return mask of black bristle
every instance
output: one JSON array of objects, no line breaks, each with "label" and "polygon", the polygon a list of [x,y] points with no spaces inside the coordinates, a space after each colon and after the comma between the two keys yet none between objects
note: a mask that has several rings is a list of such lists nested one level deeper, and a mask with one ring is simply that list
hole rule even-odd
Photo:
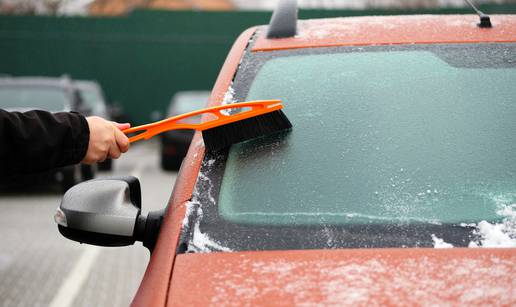
[{"label": "black bristle", "polygon": [[272,112],[231,123],[222,126],[216,127],[202,131],[205,146],[208,151],[216,151],[228,147],[233,144],[259,137],[267,135],[284,130],[290,129],[292,125],[286,116],[280,109]]}]

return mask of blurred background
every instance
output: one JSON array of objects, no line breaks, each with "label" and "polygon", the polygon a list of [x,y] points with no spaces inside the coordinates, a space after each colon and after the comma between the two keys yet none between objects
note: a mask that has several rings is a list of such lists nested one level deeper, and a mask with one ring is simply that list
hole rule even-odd
[{"label": "blurred background", "polygon": [[[105,92],[108,103],[122,108],[128,118],[135,124],[142,124],[164,115],[172,96],[178,91],[195,90],[210,90],[229,49],[236,38],[243,30],[254,25],[267,24],[270,18],[270,12],[275,6],[276,0],[32,0],[0,0],[0,73],[13,76],[59,76],[66,74],[73,79],[96,80]],[[463,0],[298,0],[301,10],[298,18],[332,17],[336,16],[429,13],[473,13]],[[477,0],[480,9],[491,14],[516,11],[516,0]]]},{"label": "blurred background", "polygon": [[[218,73],[232,44],[240,33],[248,27],[268,23],[276,0],[0,0],[0,108],[14,110],[38,108],[54,111],[73,110],[138,125],[205,106]],[[136,143],[127,154],[117,161],[110,161],[91,167],[82,165],[59,169],[46,174],[37,174],[36,178],[21,178],[11,185],[0,187],[0,306],[128,306],[140,282],[150,254],[140,244],[122,248],[98,248],[79,244],[61,237],[53,220],[53,215],[65,190],[78,182],[96,177],[127,175],[138,176],[142,184],[144,213],[166,207],[183,156],[189,145],[191,133],[169,133],[155,140]],[[475,13],[462,0],[299,0],[299,19],[345,16],[374,15]],[[516,13],[516,0],[476,0],[479,9],[489,14]]]}]

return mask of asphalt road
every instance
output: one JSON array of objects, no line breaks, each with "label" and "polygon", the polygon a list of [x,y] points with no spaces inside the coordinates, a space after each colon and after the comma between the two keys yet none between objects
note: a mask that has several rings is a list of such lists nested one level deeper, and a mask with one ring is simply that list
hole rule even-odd
[{"label": "asphalt road", "polygon": [[[61,196],[55,187],[30,188],[21,191],[0,194],[0,306],[129,306],[143,276],[149,257],[149,252],[139,242],[132,246],[116,248],[96,247],[67,240],[59,234],[52,217],[61,200]],[[132,146],[128,153],[115,162],[114,172],[100,172],[97,177],[124,175],[134,175],[139,178],[142,186],[142,203],[144,212],[160,209],[167,205],[177,173],[162,171],[159,166],[158,143],[146,141]]]}]

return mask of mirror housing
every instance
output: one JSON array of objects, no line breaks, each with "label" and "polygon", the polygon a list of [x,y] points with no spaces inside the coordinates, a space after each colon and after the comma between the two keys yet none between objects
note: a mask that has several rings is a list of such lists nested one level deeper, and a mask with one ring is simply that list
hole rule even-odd
[{"label": "mirror housing", "polygon": [[82,243],[104,246],[121,246],[132,245],[136,241],[140,241],[152,251],[156,241],[164,214],[164,210],[152,212],[147,216],[141,215],[141,192],[139,180],[134,176],[125,177],[98,179],[87,181],[74,186],[66,192],[54,217],[60,233],[67,238]]}]

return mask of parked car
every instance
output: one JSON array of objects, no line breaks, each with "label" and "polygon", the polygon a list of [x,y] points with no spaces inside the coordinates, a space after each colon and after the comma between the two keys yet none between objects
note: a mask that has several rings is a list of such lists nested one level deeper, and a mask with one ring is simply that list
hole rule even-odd
[{"label": "parked car", "polygon": [[97,81],[89,80],[74,80],[73,84],[77,89],[82,100],[91,110],[90,115],[94,116],[98,116],[107,119],[111,119],[104,94],[100,85]]},{"label": "parked car", "polygon": [[[296,21],[296,11],[287,5],[275,12],[270,25],[248,28],[234,43],[213,89],[209,105],[256,99],[282,99],[293,130],[237,144],[222,152],[205,152],[200,132],[195,134],[177,179],[167,210],[140,216],[137,179],[90,181],[66,194],[56,217],[61,233],[78,241],[117,246],[141,240],[153,252],[133,306],[287,305],[515,305],[514,277],[516,273],[516,174],[516,15],[491,15],[492,28],[479,28],[477,15],[355,17]],[[125,231],[93,223],[94,214],[76,219],[93,201],[105,196],[107,203],[98,203],[100,213],[121,204],[110,195],[131,195],[133,207],[108,216],[127,220]],[[91,239],[92,232],[105,234],[104,241]],[[111,191],[96,192],[99,185]],[[82,205],[71,202],[80,198]]]},{"label": "parked car", "polygon": [[[161,135],[161,165],[164,170],[178,170],[180,167],[183,159],[187,152],[194,134],[192,130],[172,130]],[[181,92],[177,92],[172,98],[167,111],[167,117],[171,117],[190,112],[202,108],[206,105],[210,95],[210,91],[183,91]],[[191,118],[192,123],[198,123],[201,118]]]},{"label": "parked car", "polygon": [[[70,111],[76,111],[87,116],[91,114],[91,110],[89,106],[84,103],[70,80],[66,77],[61,78],[41,77],[4,77],[0,79],[0,108],[10,111],[26,111],[36,109],[46,110],[51,112]],[[64,192],[75,184],[85,180],[94,179],[96,166],[86,165],[85,164],[60,168],[48,172],[19,176],[13,178],[11,184],[16,185],[26,184],[29,182],[36,183],[59,182]]]},{"label": "parked car", "polygon": [[[74,80],[73,84],[77,89],[82,100],[87,106],[91,111],[89,115],[101,117],[108,120],[112,120],[110,112],[110,109],[107,104],[104,94],[100,85],[97,81],[89,80]],[[107,158],[105,161],[98,163],[98,168],[101,170],[111,170],[113,163],[112,159]]]}]

